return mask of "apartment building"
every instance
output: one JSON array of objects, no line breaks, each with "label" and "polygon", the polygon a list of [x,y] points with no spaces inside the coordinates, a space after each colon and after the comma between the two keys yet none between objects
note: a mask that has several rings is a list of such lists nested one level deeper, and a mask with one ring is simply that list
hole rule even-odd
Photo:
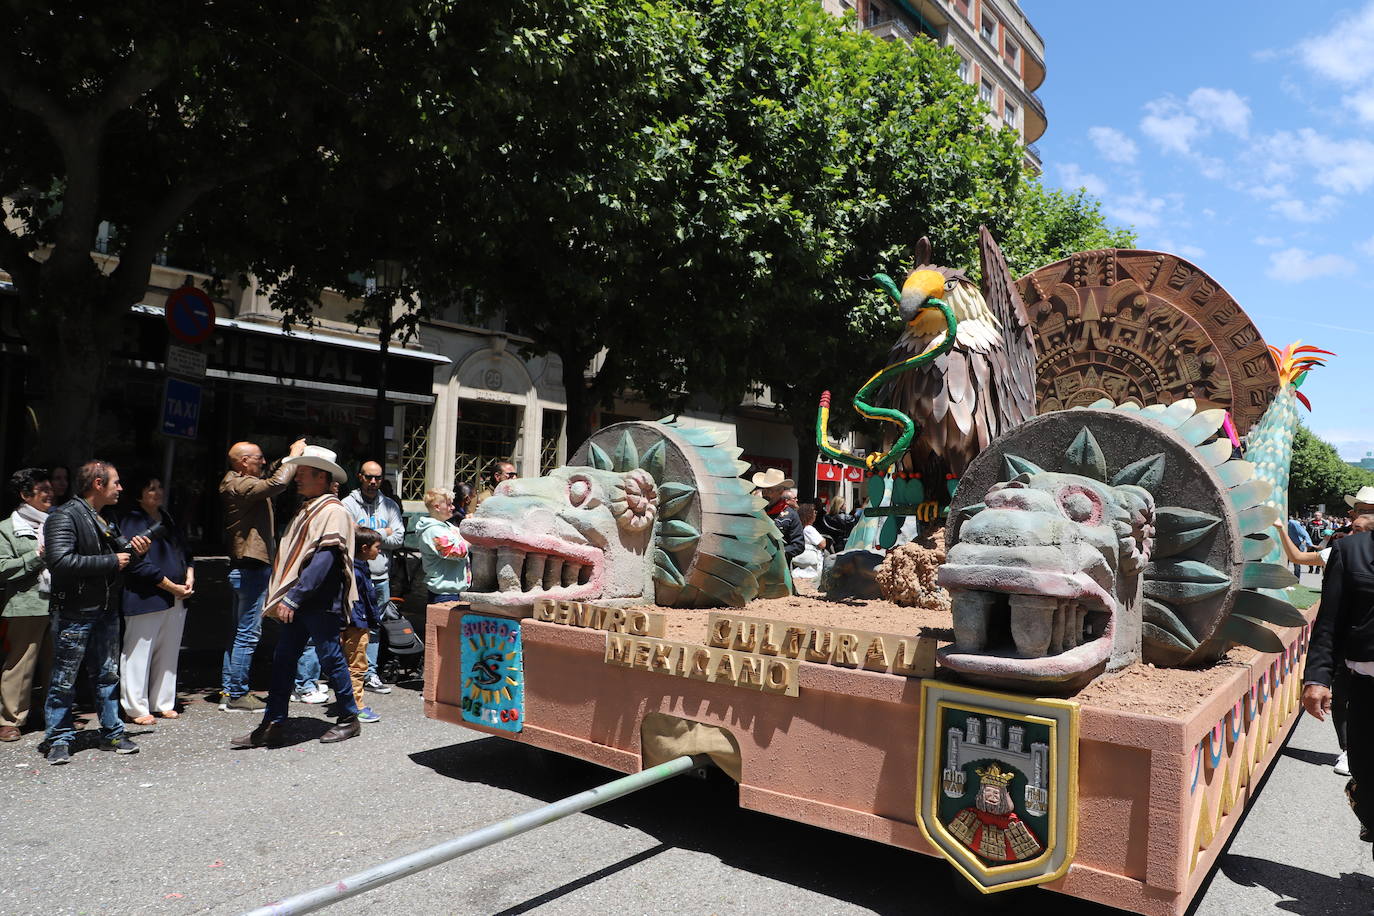
[{"label": "apartment building", "polygon": [[919,36],[955,50],[960,58],[960,77],[978,89],[979,96],[990,107],[989,123],[1011,127],[1019,133],[1026,150],[1026,165],[1038,173],[1043,168],[1035,143],[1047,128],[1045,109],[1035,92],[1045,79],[1044,43],[1015,0],[822,0],[825,8],[838,15],[853,13],[855,27],[887,40],[913,41]]}]

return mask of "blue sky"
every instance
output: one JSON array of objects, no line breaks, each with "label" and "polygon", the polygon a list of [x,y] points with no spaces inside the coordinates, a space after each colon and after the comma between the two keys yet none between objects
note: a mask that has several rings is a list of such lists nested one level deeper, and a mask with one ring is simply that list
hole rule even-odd
[{"label": "blue sky", "polygon": [[1297,338],[1339,354],[1309,377],[1302,389],[1314,406],[1303,420],[1351,461],[1374,449],[1374,392],[1366,381],[1374,367],[1374,0],[1362,4],[1249,2],[1069,3],[1058,0],[1021,0],[1022,7],[1045,41],[1047,78],[1038,92],[1047,109],[1048,130],[1039,141],[1048,186],[1085,189],[1098,198],[1111,222],[1136,228],[1140,247],[1171,251],[1192,260],[1231,293],[1271,344],[1281,347]]}]

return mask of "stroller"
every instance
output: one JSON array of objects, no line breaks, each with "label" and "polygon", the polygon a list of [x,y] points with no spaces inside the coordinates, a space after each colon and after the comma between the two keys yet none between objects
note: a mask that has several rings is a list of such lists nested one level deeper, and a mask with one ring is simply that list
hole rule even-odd
[{"label": "stroller", "polygon": [[389,602],[383,610],[379,629],[380,643],[378,654],[378,668],[383,680],[389,683],[399,683],[405,679],[422,679],[423,673],[425,643],[417,634],[411,621],[399,612],[395,603]]}]

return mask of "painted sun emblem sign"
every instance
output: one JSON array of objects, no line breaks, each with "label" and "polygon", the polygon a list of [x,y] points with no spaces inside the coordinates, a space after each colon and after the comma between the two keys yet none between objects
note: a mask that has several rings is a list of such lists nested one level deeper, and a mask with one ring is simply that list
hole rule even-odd
[{"label": "painted sun emblem sign", "polygon": [[1053,880],[1066,872],[1075,853],[1077,818],[1077,753],[1078,705],[1071,701],[1039,699],[924,681],[922,685],[922,721],[917,819],[925,838],[982,892],[994,892]]},{"label": "painted sun emblem sign", "polygon": [[523,727],[523,666],[519,621],[504,618],[469,614],[461,618],[461,667],[463,682],[461,710],[464,720],[491,728],[517,732]]}]

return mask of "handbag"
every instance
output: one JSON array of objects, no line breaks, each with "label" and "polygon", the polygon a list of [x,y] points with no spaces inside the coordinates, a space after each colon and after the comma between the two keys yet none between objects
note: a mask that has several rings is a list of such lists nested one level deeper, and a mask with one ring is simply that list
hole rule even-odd
[{"label": "handbag", "polygon": [[424,643],[418,636],[409,620],[402,616],[392,619],[383,619],[380,624],[381,628],[382,642],[392,655],[405,656],[423,653],[424,649]]}]

